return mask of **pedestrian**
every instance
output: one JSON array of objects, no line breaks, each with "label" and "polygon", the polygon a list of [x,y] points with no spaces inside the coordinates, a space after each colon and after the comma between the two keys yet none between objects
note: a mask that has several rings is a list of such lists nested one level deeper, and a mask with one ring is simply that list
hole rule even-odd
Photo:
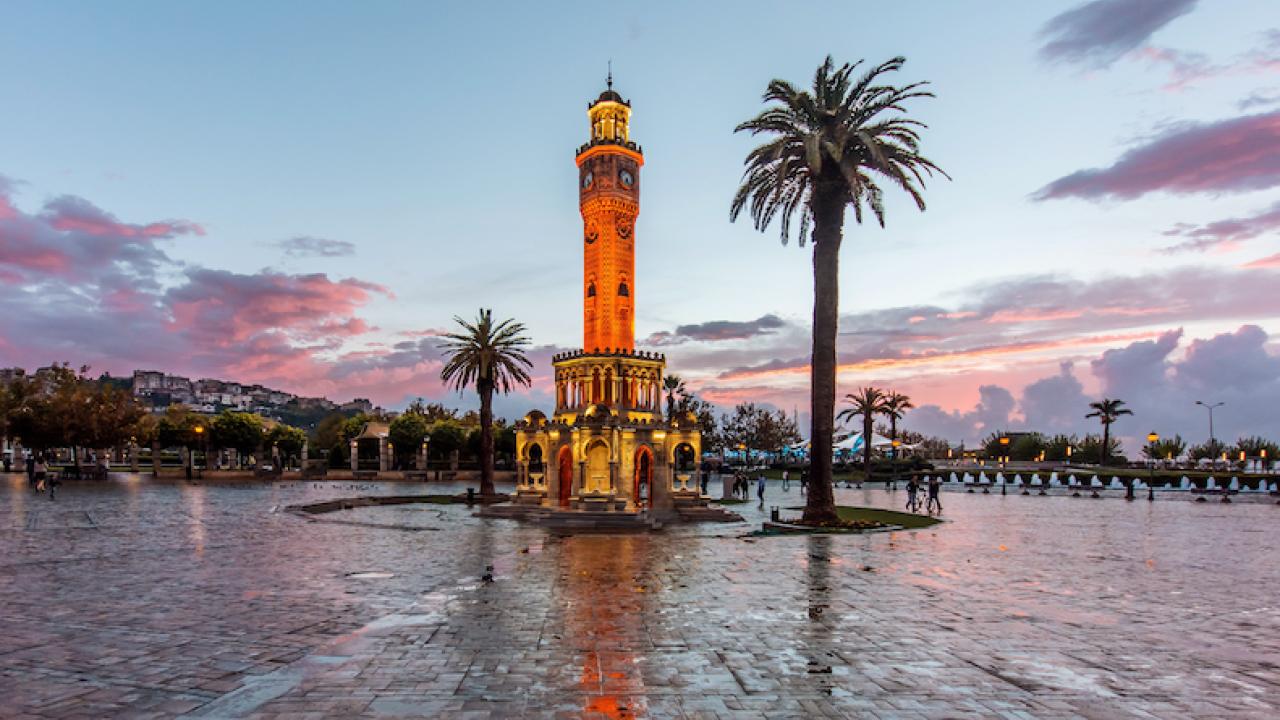
[{"label": "pedestrian", "polygon": [[708,487],[710,480],[710,467],[704,464],[701,471],[701,494],[705,496],[708,495]]},{"label": "pedestrian", "polygon": [[32,489],[36,488],[35,468],[36,462],[35,456],[32,454],[28,454],[25,462],[26,470],[28,477],[29,485]]},{"label": "pedestrian", "polygon": [[789,492],[790,483],[789,480],[789,469],[785,467],[782,471],[781,481],[782,479],[782,490],[785,492]]},{"label": "pedestrian", "polygon": [[800,476],[799,480],[800,486],[800,491],[802,495],[807,494],[808,482],[808,470],[802,468],[800,471]]},{"label": "pedestrian", "polygon": [[934,476],[929,479],[927,487],[928,497],[926,508],[927,511],[932,511],[935,505],[938,513],[942,512],[942,506],[940,500],[940,491],[941,481],[940,476]]},{"label": "pedestrian", "polygon": [[914,475],[910,476],[906,487],[908,498],[906,507],[913,513],[918,511],[919,505],[917,494],[919,489],[919,485]]},{"label": "pedestrian", "polygon": [[763,508],[766,483],[766,477],[763,471],[761,471],[757,479],[757,493],[761,507]]},{"label": "pedestrian", "polygon": [[47,471],[47,467],[44,461],[44,457],[42,455],[35,458],[33,466],[33,473],[35,485],[37,492],[44,492],[46,485]]}]

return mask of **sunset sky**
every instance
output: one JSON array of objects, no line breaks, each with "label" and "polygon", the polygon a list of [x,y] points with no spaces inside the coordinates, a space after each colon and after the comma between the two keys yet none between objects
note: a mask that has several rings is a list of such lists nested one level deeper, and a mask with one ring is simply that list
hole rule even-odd
[{"label": "sunset sky", "polygon": [[905,391],[917,404],[905,427],[968,442],[999,428],[1084,432],[1087,403],[1103,394],[1125,399],[1137,414],[1117,425],[1131,455],[1148,430],[1204,441],[1208,423],[1196,400],[1227,402],[1216,416],[1218,436],[1280,435],[1280,8],[1268,0],[1143,0],[871,3],[847,2],[634,3],[322,3],[7,2],[0,6],[0,67],[6,68],[0,124],[0,366],[71,362],[122,375],[143,368],[245,381],[342,400],[360,396],[394,409],[419,396],[468,407],[475,401],[442,390],[435,333],[484,306],[528,324],[538,378],[532,391],[499,402],[500,415],[550,407],[549,356],[581,342],[581,233],[573,151],[587,139],[586,106],[602,89],[610,59],[616,87],[634,105],[632,136],[646,153],[635,288],[638,345],[668,354],[669,369],[721,407],[749,399],[806,415],[811,288],[809,250],[728,219],[728,207],[753,139],[731,131],[761,109],[760,94],[771,77],[807,84],[826,53],[841,61],[909,58],[898,82],[929,80],[937,97],[910,108],[926,124],[924,152],[954,178],[930,183],[925,214],[893,197],[886,229],[847,223],[841,270],[841,394],[868,383]]}]

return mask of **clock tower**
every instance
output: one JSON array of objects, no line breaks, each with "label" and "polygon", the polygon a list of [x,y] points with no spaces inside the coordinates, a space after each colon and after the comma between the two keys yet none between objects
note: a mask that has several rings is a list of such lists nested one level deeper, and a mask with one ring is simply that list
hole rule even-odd
[{"label": "clock tower", "polygon": [[635,268],[634,257],[635,223],[639,210],[640,169],[644,161],[641,148],[629,137],[630,103],[613,90],[611,74],[607,88],[588,108],[590,140],[577,149],[576,161],[579,171],[580,209],[584,222],[583,349],[588,352],[610,351],[632,351],[634,347],[634,318]]},{"label": "clock tower", "polygon": [[588,105],[589,140],[577,150],[579,208],[583,222],[583,348],[554,355],[555,409],[550,415],[534,410],[516,423],[517,504],[537,505],[553,513],[569,512],[573,523],[588,522],[599,513],[630,514],[642,526],[653,518],[673,518],[677,506],[703,504],[696,472],[701,455],[701,434],[697,417],[687,412],[664,413],[663,377],[667,360],[659,353],[635,349],[635,224],[639,211],[640,172],[644,159],[641,149],[630,137],[631,104],[613,89],[611,72],[607,89]]}]

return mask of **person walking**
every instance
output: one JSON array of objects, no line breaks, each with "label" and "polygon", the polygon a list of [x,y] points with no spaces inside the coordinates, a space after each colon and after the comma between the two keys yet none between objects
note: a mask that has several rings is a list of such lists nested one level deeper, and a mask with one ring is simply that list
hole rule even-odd
[{"label": "person walking", "polygon": [[35,485],[37,492],[42,492],[46,489],[47,475],[47,467],[42,456],[38,456],[34,462],[33,470]]},{"label": "person walking", "polygon": [[919,485],[914,475],[910,476],[906,487],[908,498],[906,508],[913,513],[917,512],[919,508],[919,502],[917,497]]},{"label": "person walking", "polygon": [[932,512],[935,506],[938,513],[941,513],[942,507],[940,500],[940,489],[941,483],[940,476],[934,476],[929,479],[927,488],[928,497],[926,507],[926,512]]},{"label": "person walking", "polygon": [[807,469],[801,468],[799,480],[800,488],[801,495],[806,495],[808,487],[808,473]]},{"label": "person walking", "polygon": [[26,459],[25,464],[29,485],[32,489],[36,489],[37,485],[36,482],[35,471],[36,459],[34,454],[29,454]]},{"label": "person walking", "polygon": [[783,468],[781,477],[782,485],[782,490],[785,492],[789,492],[790,484],[790,472],[788,468]]},{"label": "person walking", "polygon": [[764,487],[765,479],[764,472],[762,469],[756,479],[756,496],[760,498],[760,507],[764,507]]}]

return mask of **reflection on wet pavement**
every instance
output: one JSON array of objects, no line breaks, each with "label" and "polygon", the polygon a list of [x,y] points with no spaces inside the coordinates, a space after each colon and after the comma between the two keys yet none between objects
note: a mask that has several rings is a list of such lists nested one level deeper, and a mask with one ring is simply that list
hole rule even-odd
[{"label": "reflection on wet pavement", "polygon": [[[1278,506],[1260,503],[1129,502],[1036,496],[945,494],[947,524],[920,531],[857,536],[745,538],[774,505],[798,505],[802,498],[770,486],[765,508],[736,506],[750,524],[674,527],[655,535],[553,537],[536,527],[474,517],[465,505],[356,508],[326,516],[341,522],[312,522],[282,511],[288,504],[356,495],[453,492],[461,486],[386,484],[153,484],[135,477],[104,485],[67,485],[53,503],[11,475],[0,488],[0,717],[654,717],[1273,717],[1280,713],[1280,568],[1273,549]],[[903,493],[838,489],[840,503],[897,507]]]}]

